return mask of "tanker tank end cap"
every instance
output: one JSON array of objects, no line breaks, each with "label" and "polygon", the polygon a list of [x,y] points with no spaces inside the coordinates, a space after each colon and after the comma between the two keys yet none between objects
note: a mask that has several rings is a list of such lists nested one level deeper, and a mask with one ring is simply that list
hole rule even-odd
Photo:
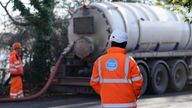
[{"label": "tanker tank end cap", "polygon": [[110,41],[113,41],[118,43],[127,42],[128,38],[128,34],[127,33],[120,30],[114,30],[111,35],[110,37]]}]

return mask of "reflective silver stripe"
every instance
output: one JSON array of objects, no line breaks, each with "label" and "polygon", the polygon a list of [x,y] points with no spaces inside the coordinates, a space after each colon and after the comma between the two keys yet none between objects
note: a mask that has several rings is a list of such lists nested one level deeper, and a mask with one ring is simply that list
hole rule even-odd
[{"label": "reflective silver stripe", "polygon": [[15,65],[14,64],[10,64],[10,67],[14,67]]},{"label": "reflective silver stripe", "polygon": [[98,62],[98,68],[100,80],[100,82],[103,82],[102,74],[101,67],[101,57],[103,56],[99,57]]},{"label": "reflective silver stripe", "polygon": [[126,80],[128,76],[129,64],[130,58],[128,54],[126,54],[125,66],[124,69],[125,74],[125,78]]},{"label": "reflective silver stripe", "polygon": [[21,64],[13,65],[15,64],[10,64],[10,67],[17,67],[15,68],[23,67],[23,65]]},{"label": "reflective silver stripe", "polygon": [[16,97],[20,98],[25,97],[23,96],[25,95],[21,94]]},{"label": "reflective silver stripe", "polygon": [[18,94],[22,94],[23,92],[23,90],[22,90],[18,92]]},{"label": "reflective silver stripe", "polygon": [[10,96],[17,96],[17,93],[10,93]]},{"label": "reflective silver stripe", "polygon": [[18,60],[13,63],[15,64],[19,64],[20,62]]},{"label": "reflective silver stripe", "polygon": [[140,75],[131,79],[133,81],[138,81],[142,79],[143,78],[141,73]]},{"label": "reflective silver stripe", "polygon": [[91,81],[98,82],[99,82],[99,78],[97,78],[91,77]]},{"label": "reflective silver stripe", "polygon": [[15,65],[16,68],[23,67],[23,65],[21,64],[19,65]]},{"label": "reflective silver stripe", "polygon": [[117,104],[102,104],[102,107],[107,108],[112,108],[116,107],[117,108],[124,107],[128,108],[129,107],[136,107],[136,105],[137,107],[136,102],[131,102],[131,103]]},{"label": "reflective silver stripe", "polygon": [[103,79],[103,82],[100,83],[132,83],[132,81],[128,79],[123,79],[125,78],[121,79]]},{"label": "reflective silver stripe", "polygon": [[10,71],[16,71],[18,70],[14,68],[10,68]]}]

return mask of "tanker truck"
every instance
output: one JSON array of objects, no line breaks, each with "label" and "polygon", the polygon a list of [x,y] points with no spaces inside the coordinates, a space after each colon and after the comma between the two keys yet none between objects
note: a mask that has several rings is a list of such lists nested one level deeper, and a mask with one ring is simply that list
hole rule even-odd
[{"label": "tanker truck", "polygon": [[110,45],[108,39],[113,30],[120,29],[128,33],[128,37],[126,49],[129,54],[134,57],[141,71],[144,78],[144,83],[142,89],[142,94],[147,91],[151,91],[156,94],[160,94],[165,93],[167,89],[174,91],[180,91],[184,88],[186,84],[189,84],[192,79],[192,25],[189,23],[184,21],[184,16],[180,14],[175,14],[171,11],[160,6],[149,5],[143,4],[134,3],[110,2],[106,2],[102,3],[93,3],[87,6],[83,6],[75,11],[72,17],[69,22],[68,32],[68,36],[69,46],[73,48],[65,58],[59,68],[58,74],[56,76],[56,83],[52,86],[54,86],[55,90],[63,92],[63,91],[70,92],[91,93],[94,91],[89,87],[89,82],[91,75],[92,67],[94,62],[98,57],[107,52],[107,49]]}]

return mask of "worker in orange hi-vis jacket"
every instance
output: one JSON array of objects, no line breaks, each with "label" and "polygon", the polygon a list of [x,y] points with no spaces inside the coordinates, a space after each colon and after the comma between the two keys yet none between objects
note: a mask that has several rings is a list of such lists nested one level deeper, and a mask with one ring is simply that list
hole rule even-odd
[{"label": "worker in orange hi-vis jacket", "polygon": [[113,47],[109,48],[107,54],[100,56],[95,62],[93,68],[90,84],[95,91],[100,95],[101,99],[102,107],[105,108],[137,108],[137,104],[136,103],[137,99],[140,95],[141,90],[143,82],[143,78],[139,68],[135,61],[132,57],[128,55],[125,48],[127,44],[128,36],[128,34],[119,30],[114,30],[110,37],[111,46]]},{"label": "worker in orange hi-vis jacket", "polygon": [[10,66],[11,81],[10,94],[10,98],[14,98],[12,99],[24,97],[23,92],[23,85],[22,80],[23,70],[23,66],[22,61],[20,56],[21,48],[21,43],[17,42],[16,42],[12,45],[13,49],[12,51],[11,51],[9,60]]}]

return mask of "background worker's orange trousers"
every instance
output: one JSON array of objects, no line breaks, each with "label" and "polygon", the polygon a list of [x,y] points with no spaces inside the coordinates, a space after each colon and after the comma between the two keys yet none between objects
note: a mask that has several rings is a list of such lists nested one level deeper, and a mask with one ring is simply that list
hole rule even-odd
[{"label": "background worker's orange trousers", "polygon": [[10,97],[13,98],[19,98],[23,97],[23,88],[22,77],[20,76],[13,76],[15,77],[11,77],[11,82],[10,93]]}]

